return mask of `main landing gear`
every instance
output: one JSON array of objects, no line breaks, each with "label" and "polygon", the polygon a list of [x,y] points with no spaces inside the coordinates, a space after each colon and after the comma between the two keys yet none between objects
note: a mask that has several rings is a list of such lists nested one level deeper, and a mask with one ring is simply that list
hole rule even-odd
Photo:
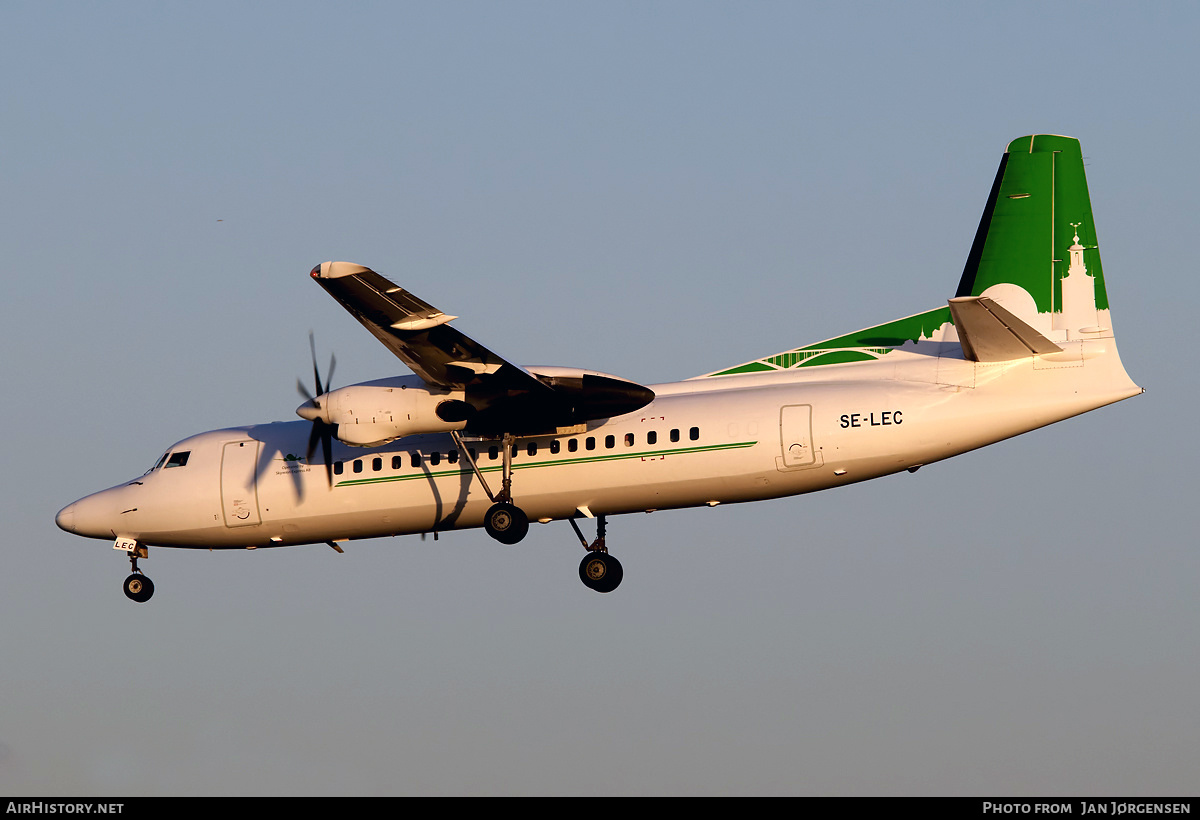
[{"label": "main landing gear", "polygon": [[[516,544],[524,538],[530,528],[527,514],[512,502],[512,454],[515,437],[506,433],[502,439],[503,456],[501,491],[493,495],[473,456],[456,430],[451,435],[462,457],[471,467],[488,497],[493,503],[484,516],[484,528],[493,539],[508,545]],[[614,591],[623,579],[623,570],[619,561],[609,554],[605,545],[606,521],[604,514],[597,517],[597,538],[589,544],[574,519],[568,519],[587,552],[579,567],[580,580],[589,588],[604,593]]]},{"label": "main landing gear", "polygon": [[154,592],[154,583],[140,571],[137,565],[138,558],[147,556],[146,547],[136,546],[127,553],[131,562],[132,573],[124,581],[124,591],[127,597],[136,602],[143,603],[149,600]]},{"label": "main landing gear", "polygon": [[600,514],[597,518],[597,538],[590,545],[573,519],[568,519],[588,554],[580,561],[579,572],[581,581],[590,589],[603,593],[614,591],[623,579],[623,570],[619,561],[613,556],[609,554],[605,545],[606,517]]},{"label": "main landing gear", "polygon": [[515,544],[524,538],[528,531],[529,525],[528,518],[522,510],[509,502],[502,501],[496,503],[487,511],[484,521],[485,530],[494,539],[502,543],[510,545]]},{"label": "main landing gear", "polygon": [[516,438],[510,434],[505,434],[502,439],[502,483],[500,492],[496,495],[492,493],[469,450],[464,444],[458,432],[452,431],[452,436],[461,455],[470,465],[489,499],[494,502],[485,515],[484,520],[485,529],[491,538],[508,545],[516,544],[524,538],[529,528],[528,516],[512,502],[512,449]]}]

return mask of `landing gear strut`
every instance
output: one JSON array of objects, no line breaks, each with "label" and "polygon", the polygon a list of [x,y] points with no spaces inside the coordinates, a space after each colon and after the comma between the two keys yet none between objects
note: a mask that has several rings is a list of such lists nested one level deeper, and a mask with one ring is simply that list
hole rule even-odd
[{"label": "landing gear strut", "polygon": [[522,540],[528,532],[529,524],[528,518],[524,511],[512,503],[512,450],[515,438],[512,434],[505,434],[502,439],[503,454],[501,491],[497,494],[492,493],[469,450],[464,444],[458,432],[453,430],[451,435],[462,456],[470,465],[489,499],[494,502],[485,515],[484,520],[484,528],[492,538],[507,545],[515,544]]},{"label": "landing gear strut", "polygon": [[[484,528],[493,539],[508,545],[517,544],[528,533],[529,523],[527,514],[512,502],[512,459],[515,436],[506,433],[502,438],[503,455],[501,488],[499,493],[493,494],[469,449],[457,431],[452,431],[451,435],[461,456],[471,467],[484,491],[493,503],[484,516]],[[606,517],[600,514],[597,518],[597,537],[590,545],[573,518],[568,519],[587,553],[579,565],[580,579],[587,588],[606,594],[616,589],[623,579],[623,570],[619,561],[609,554],[605,545]]]},{"label": "landing gear strut", "polygon": [[605,545],[606,517],[600,514],[597,518],[597,537],[590,545],[573,519],[568,519],[584,547],[588,552],[582,560],[579,567],[580,578],[584,585],[598,592],[605,593],[615,590],[623,578],[623,570],[619,561],[613,556],[609,554]]},{"label": "landing gear strut", "polygon": [[154,584],[149,578],[142,574],[137,565],[138,556],[145,557],[146,553],[145,547],[138,547],[127,553],[131,562],[132,573],[124,581],[124,591],[127,597],[136,602],[143,603],[149,600],[154,592]]}]

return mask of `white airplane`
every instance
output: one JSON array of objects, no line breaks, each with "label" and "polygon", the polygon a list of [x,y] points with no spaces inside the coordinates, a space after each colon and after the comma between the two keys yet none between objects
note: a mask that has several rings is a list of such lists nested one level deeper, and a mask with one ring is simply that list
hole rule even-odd
[{"label": "white airplane", "polygon": [[[56,523],[67,532],[110,541],[132,561],[124,592],[134,601],[146,602],[155,588],[136,565],[151,546],[232,549],[327,543],[340,553],[346,540],[484,527],[495,540],[512,545],[525,536],[530,522],[569,521],[586,551],[578,572],[588,588],[609,593],[622,581],[622,566],[606,549],[607,515],[763,500],[817,491],[920,467],[1140,394],[1118,358],[1079,142],[1059,135],[1017,138],[1004,153],[956,293],[943,307],[686,380],[647,387],[588,369],[516,366],[454,329],[448,316],[364,266],[326,261],[310,275],[415,373],[330,390],[314,366],[315,390],[296,411],[302,419],[204,432],[176,443],[141,477],[78,500],[57,513]],[[575,522],[594,517],[598,536],[589,543]]]}]

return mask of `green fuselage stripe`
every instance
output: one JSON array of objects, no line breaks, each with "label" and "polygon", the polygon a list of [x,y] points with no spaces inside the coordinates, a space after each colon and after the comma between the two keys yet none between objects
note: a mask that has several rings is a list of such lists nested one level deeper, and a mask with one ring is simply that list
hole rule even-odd
[{"label": "green fuselage stripe", "polygon": [[[630,459],[661,458],[670,455],[694,454],[744,448],[754,446],[758,441],[747,441],[734,443],[634,452],[610,453],[588,456],[554,459],[532,463],[513,463],[513,470],[572,465]],[[469,463],[462,462],[453,469],[427,472],[420,468],[408,468],[409,472],[337,481],[336,487],[354,486],[387,482],[459,476],[472,473]],[[480,466],[480,472],[485,473],[502,471],[502,465]]]}]

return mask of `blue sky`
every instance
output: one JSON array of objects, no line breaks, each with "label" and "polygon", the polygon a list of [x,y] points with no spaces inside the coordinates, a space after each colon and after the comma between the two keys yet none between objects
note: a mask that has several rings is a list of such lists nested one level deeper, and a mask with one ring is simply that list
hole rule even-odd
[{"label": "blue sky", "polygon": [[[1184,358],[1198,295],[1190,240],[1197,217],[1196,8],[1190,4],[597,3],[3,4],[0,235],[10,294],[1,303],[9,549],[1,586],[0,790],[39,794],[1190,794],[1200,765],[1194,487],[1196,381]],[[578,544],[564,523],[535,527],[520,547],[502,548],[479,531],[351,544],[340,557],[324,546],[246,553],[155,550],[143,566],[159,588],[152,603],[137,607],[121,595],[125,556],[54,528],[53,513],[76,498],[143,472],[170,443],[200,430],[293,417],[296,377],[310,373],[307,333],[338,356],[337,384],[396,374],[403,367],[306,277],[327,258],[365,263],[460,319],[456,326],[515,362],[585,366],[648,383],[687,377],[940,305],[954,290],[1000,155],[1010,139],[1034,131],[1081,138],[1122,360],[1147,395],[911,474],[787,501],[613,519],[608,543],[626,567],[620,592],[599,597],[577,583]]]}]

